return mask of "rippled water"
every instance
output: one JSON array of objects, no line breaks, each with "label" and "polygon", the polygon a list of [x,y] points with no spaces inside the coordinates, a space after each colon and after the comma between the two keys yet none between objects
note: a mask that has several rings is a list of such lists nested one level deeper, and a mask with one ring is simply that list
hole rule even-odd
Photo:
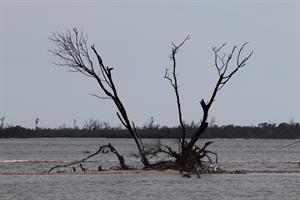
[{"label": "rippled water", "polygon": [[[195,177],[189,179],[183,178],[179,175],[169,174],[160,174],[146,175],[142,173],[133,175],[123,174],[106,175],[84,174],[63,174],[47,175],[38,173],[47,171],[53,166],[75,160],[79,160],[96,151],[98,146],[110,142],[125,156],[128,164],[138,166],[140,162],[131,154],[135,151],[135,147],[131,140],[125,139],[83,139],[56,138],[52,139],[0,139],[0,199],[121,199],[250,199],[300,199],[300,169],[299,165],[300,159],[300,142],[289,146],[296,140],[276,140],[214,139],[215,143],[211,145],[210,150],[217,152],[219,156],[219,167],[229,170],[248,170],[249,174],[241,174],[203,175],[199,180]],[[100,164],[105,169],[117,164],[117,160],[110,155],[106,154],[94,158],[83,165],[90,170],[96,170]],[[172,145],[169,140],[162,141]],[[69,168],[64,170],[72,172]],[[152,142],[148,139],[147,144]],[[205,140],[200,143],[208,142]]]},{"label": "rippled water", "polygon": [[280,200],[291,199],[299,199],[300,195],[299,188],[299,175],[289,174],[285,175],[277,174],[253,174],[249,175],[203,175],[201,179],[193,178],[189,179],[178,176],[131,176],[116,176],[112,175],[108,176],[87,176],[83,175],[69,176],[60,175],[44,176],[33,175],[29,176],[1,176],[0,199],[58,199],[71,200],[94,199],[129,199],[133,200],[150,199],[160,199],[165,200],[170,199],[174,200],[195,199],[233,199],[237,200],[262,199],[276,199]]}]

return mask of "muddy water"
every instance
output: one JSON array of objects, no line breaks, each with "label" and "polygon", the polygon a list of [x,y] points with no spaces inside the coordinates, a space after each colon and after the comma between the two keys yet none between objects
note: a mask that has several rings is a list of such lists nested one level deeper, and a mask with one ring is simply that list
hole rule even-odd
[{"label": "muddy water", "polygon": [[[95,151],[99,145],[105,144],[109,141],[122,153],[126,156],[128,164],[138,166],[140,162],[131,154],[136,150],[130,139],[84,139],[57,138],[53,139],[0,139],[0,199],[110,199],[229,199],[300,199],[300,169],[299,165],[300,159],[300,143],[288,146],[296,140],[242,140],[216,139],[210,150],[218,152],[221,168],[233,170],[247,170],[249,174],[241,174],[203,175],[199,180],[195,177],[189,178],[183,178],[178,174],[166,172],[160,173],[145,173],[81,174],[64,173],[52,175],[45,175],[44,172],[54,165],[80,159]],[[90,170],[94,170],[100,165],[107,168],[117,164],[117,159],[105,154],[97,157],[83,165]],[[172,145],[171,141],[162,141],[168,143]],[[66,173],[71,169],[64,169]],[[151,143],[151,139],[146,142]]]}]

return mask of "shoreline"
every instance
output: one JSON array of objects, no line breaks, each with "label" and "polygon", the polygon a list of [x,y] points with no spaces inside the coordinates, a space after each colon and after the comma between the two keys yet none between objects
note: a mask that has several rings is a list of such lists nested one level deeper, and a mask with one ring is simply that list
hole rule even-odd
[{"label": "shoreline", "polygon": [[[180,173],[179,171],[175,170],[147,170],[138,169],[134,170],[110,170],[97,172],[90,171],[92,172],[55,172],[51,173],[43,172],[5,172],[1,173],[0,171],[0,176],[71,176],[117,176],[115,175],[122,176],[140,176],[138,175],[147,176],[155,176],[159,175],[168,176],[173,175],[177,176],[181,176],[184,174],[188,174],[197,176],[196,174],[184,173]],[[237,171],[231,171],[212,173],[204,173],[199,175],[257,175],[255,174],[264,175],[272,175],[276,174],[295,175],[300,176],[300,171],[248,171],[241,170]]]}]

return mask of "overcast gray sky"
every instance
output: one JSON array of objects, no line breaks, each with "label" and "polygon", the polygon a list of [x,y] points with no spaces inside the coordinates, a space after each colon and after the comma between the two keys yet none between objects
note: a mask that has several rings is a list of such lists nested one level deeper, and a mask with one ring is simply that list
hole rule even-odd
[{"label": "overcast gray sky", "polygon": [[65,68],[52,65],[55,58],[47,51],[53,47],[48,39],[54,31],[63,32],[74,27],[84,30],[88,35],[90,44],[94,44],[102,56],[105,64],[115,68],[114,77],[121,96],[128,111],[130,119],[142,126],[151,116],[162,125],[174,126],[178,124],[175,97],[168,81],[162,78],[166,67],[171,66],[169,55],[172,41],[179,42],[185,38],[187,34],[191,34],[191,40],[187,41],[178,55],[178,76],[183,109],[183,117],[188,122],[201,120],[202,113],[199,100],[208,98],[217,79],[217,73],[213,65],[214,57],[211,47],[228,42],[227,52],[234,45],[240,45],[244,42],[249,41],[246,52],[255,51],[246,68],[242,69],[219,93],[209,116],[214,117],[219,125],[228,124],[250,125],[262,122],[273,122],[277,123],[292,120],[300,122],[300,2],[296,0],[281,0],[199,1],[91,1],[58,1],[0,0],[0,71],[0,116],[5,116],[6,123],[28,127],[34,127],[34,118],[39,117],[41,127],[57,127],[64,124],[72,127],[73,119],[77,119],[80,126],[87,120],[91,118],[109,122],[114,125],[120,124],[116,116],[114,104],[106,100],[99,100],[89,94],[101,94],[95,81],[78,73],[70,73]]}]

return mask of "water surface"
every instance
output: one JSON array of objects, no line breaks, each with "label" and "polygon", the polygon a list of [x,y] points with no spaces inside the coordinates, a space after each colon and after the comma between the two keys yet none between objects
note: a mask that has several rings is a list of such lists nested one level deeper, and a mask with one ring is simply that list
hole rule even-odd
[{"label": "water surface", "polygon": [[[52,139],[0,139],[0,199],[68,199],[72,200],[85,199],[204,199],[300,199],[300,169],[298,165],[300,161],[300,143],[288,146],[296,140],[214,139],[215,143],[211,145],[210,150],[217,152],[219,156],[219,167],[229,170],[248,170],[249,174],[227,174],[203,175],[198,180],[195,175],[191,179],[181,177],[181,175],[168,173],[162,174],[116,174],[104,175],[67,173],[46,175],[41,173],[47,171],[50,167],[75,160],[79,160],[96,151],[99,145],[106,144],[110,141],[126,158],[127,163],[134,166],[140,166],[139,160],[131,154],[136,151],[133,141],[127,139],[94,139],[50,138]],[[108,153],[96,157],[83,165],[91,171],[95,171],[99,165],[108,168],[118,164],[117,159]],[[176,145],[168,140],[162,141],[171,145]],[[67,167],[66,172],[73,171]],[[151,140],[146,140],[146,143],[151,143]],[[209,140],[203,140],[203,144]]]}]

